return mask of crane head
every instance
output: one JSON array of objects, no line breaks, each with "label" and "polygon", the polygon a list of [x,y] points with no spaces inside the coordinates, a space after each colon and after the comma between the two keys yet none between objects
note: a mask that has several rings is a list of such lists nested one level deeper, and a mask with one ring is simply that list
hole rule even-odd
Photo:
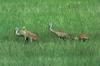
[{"label": "crane head", "polygon": [[16,35],[20,35],[19,32],[20,30],[17,26],[15,29],[15,33]]},{"label": "crane head", "polygon": [[50,30],[53,26],[53,24],[51,23],[49,23],[49,28]]}]

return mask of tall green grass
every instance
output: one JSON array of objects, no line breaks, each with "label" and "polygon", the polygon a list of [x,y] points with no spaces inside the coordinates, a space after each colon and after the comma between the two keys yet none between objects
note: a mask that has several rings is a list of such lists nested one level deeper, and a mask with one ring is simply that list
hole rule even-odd
[{"label": "tall green grass", "polygon": [[[100,10],[99,5],[100,7],[100,1],[98,0],[0,0],[0,45],[0,65],[3,66],[98,66],[100,65],[99,60],[100,62],[99,56],[100,58],[99,40],[100,36],[99,31],[100,27],[99,26],[100,22],[99,17]],[[66,40],[63,40],[59,39],[53,34],[48,30],[48,24],[49,22],[53,23],[53,28],[57,30],[62,30],[69,33],[76,35],[80,34],[81,33],[85,33],[89,35],[90,40],[86,42]],[[22,26],[26,26],[26,28],[32,32],[36,33],[40,38],[40,40],[35,42],[29,43],[31,42],[25,43],[24,38],[16,37],[14,31],[15,27],[24,27]]]}]

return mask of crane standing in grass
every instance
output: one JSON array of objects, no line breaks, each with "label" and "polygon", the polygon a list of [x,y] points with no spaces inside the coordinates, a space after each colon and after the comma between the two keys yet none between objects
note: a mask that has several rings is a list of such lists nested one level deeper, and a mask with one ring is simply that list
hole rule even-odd
[{"label": "crane standing in grass", "polygon": [[78,40],[83,41],[89,40],[89,37],[85,34],[81,34],[79,35],[74,37],[74,40]]},{"label": "crane standing in grass", "polygon": [[89,40],[89,37],[85,34],[80,34],[79,36],[79,40],[84,41]]},{"label": "crane standing in grass", "polygon": [[38,36],[35,34],[25,29],[27,28],[23,27],[22,29],[17,28],[15,29],[16,31],[16,35],[19,36],[23,36],[25,39],[25,41],[29,39],[31,42],[37,40],[38,40]]},{"label": "crane standing in grass", "polygon": [[52,29],[52,25],[53,27],[52,23],[49,23],[49,30],[60,38],[63,39],[69,39],[70,37],[70,35],[62,31],[57,31]]}]

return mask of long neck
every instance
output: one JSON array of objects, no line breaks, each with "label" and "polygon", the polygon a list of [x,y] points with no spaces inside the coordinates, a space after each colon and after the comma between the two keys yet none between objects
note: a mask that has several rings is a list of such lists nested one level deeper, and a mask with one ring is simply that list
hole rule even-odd
[{"label": "long neck", "polygon": [[20,35],[18,28],[16,31],[16,35]]},{"label": "long neck", "polygon": [[49,30],[54,33],[56,32],[52,29],[52,25],[49,25]]}]

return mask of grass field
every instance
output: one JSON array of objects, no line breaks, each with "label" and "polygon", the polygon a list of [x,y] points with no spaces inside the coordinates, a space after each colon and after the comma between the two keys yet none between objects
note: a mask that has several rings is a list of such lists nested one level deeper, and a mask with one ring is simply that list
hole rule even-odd
[{"label": "grass field", "polygon": [[[0,0],[0,66],[100,66],[100,40],[100,1],[98,0]],[[85,33],[89,35],[90,36],[90,40],[85,42],[77,41],[63,40],[59,39],[48,30],[48,23],[51,22],[54,24],[54,29],[61,29],[67,32],[77,35],[81,33]],[[41,40],[34,42],[30,43],[25,43],[23,39],[24,38],[19,38],[15,36],[14,31],[15,27],[24,27],[22,26],[26,26],[27,29],[39,35],[40,39]]]}]

